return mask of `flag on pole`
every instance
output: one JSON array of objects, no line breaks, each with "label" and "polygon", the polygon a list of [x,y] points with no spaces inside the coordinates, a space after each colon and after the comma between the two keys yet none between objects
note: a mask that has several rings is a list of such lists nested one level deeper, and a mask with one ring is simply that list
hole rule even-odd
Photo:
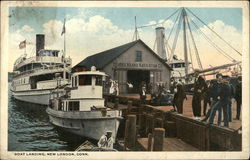
[{"label": "flag on pole", "polygon": [[62,37],[63,33],[64,35],[66,31],[65,24],[65,20],[64,18],[64,23],[61,35]]},{"label": "flag on pole", "polygon": [[26,40],[25,40],[21,42],[20,41],[19,48],[20,49],[26,48]]}]

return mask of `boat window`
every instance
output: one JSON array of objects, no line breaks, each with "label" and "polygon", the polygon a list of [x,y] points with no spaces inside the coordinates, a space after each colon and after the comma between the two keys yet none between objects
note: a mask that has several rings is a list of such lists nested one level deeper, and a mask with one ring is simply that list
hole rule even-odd
[{"label": "boat window", "polygon": [[91,85],[91,79],[92,75],[79,75],[79,84],[80,86],[85,85]]},{"label": "boat window", "polygon": [[174,65],[176,66],[173,68],[181,68],[182,67],[182,63],[175,63]]},{"label": "boat window", "polygon": [[98,86],[102,86],[102,76],[96,76],[96,85]]},{"label": "boat window", "polygon": [[72,87],[76,86],[74,84],[74,78],[76,77],[72,77]]},{"label": "boat window", "polygon": [[39,55],[42,56],[52,56],[57,57],[58,56],[58,52],[60,51],[57,50],[43,50],[39,52]]},{"label": "boat window", "polygon": [[75,76],[74,78],[75,82],[74,85],[75,87],[78,86],[77,79],[79,77]]},{"label": "boat window", "polygon": [[79,111],[79,101],[69,101],[68,106],[68,110],[71,111]]}]

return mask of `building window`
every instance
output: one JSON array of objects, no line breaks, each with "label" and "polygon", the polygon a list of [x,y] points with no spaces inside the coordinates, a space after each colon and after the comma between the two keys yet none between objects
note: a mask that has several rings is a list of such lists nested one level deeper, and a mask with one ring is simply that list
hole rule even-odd
[{"label": "building window", "polygon": [[140,51],[136,51],[136,62],[142,62],[142,52]]}]

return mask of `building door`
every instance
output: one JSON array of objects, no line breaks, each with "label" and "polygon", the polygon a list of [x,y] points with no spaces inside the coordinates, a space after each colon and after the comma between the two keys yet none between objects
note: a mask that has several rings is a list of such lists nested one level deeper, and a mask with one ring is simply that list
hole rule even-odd
[{"label": "building door", "polygon": [[127,73],[127,82],[128,82],[133,84],[133,88],[132,89],[128,89],[128,93],[139,93],[140,89],[142,83],[146,83],[147,86],[150,82],[150,71],[148,70],[128,70]]}]

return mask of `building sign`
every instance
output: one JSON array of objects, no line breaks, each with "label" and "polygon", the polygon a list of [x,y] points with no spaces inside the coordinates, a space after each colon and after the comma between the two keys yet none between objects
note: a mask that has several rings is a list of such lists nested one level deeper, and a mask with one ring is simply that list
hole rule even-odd
[{"label": "building sign", "polygon": [[154,68],[152,69],[162,68],[162,64],[152,64],[138,63],[114,63],[112,64],[118,68]]}]

